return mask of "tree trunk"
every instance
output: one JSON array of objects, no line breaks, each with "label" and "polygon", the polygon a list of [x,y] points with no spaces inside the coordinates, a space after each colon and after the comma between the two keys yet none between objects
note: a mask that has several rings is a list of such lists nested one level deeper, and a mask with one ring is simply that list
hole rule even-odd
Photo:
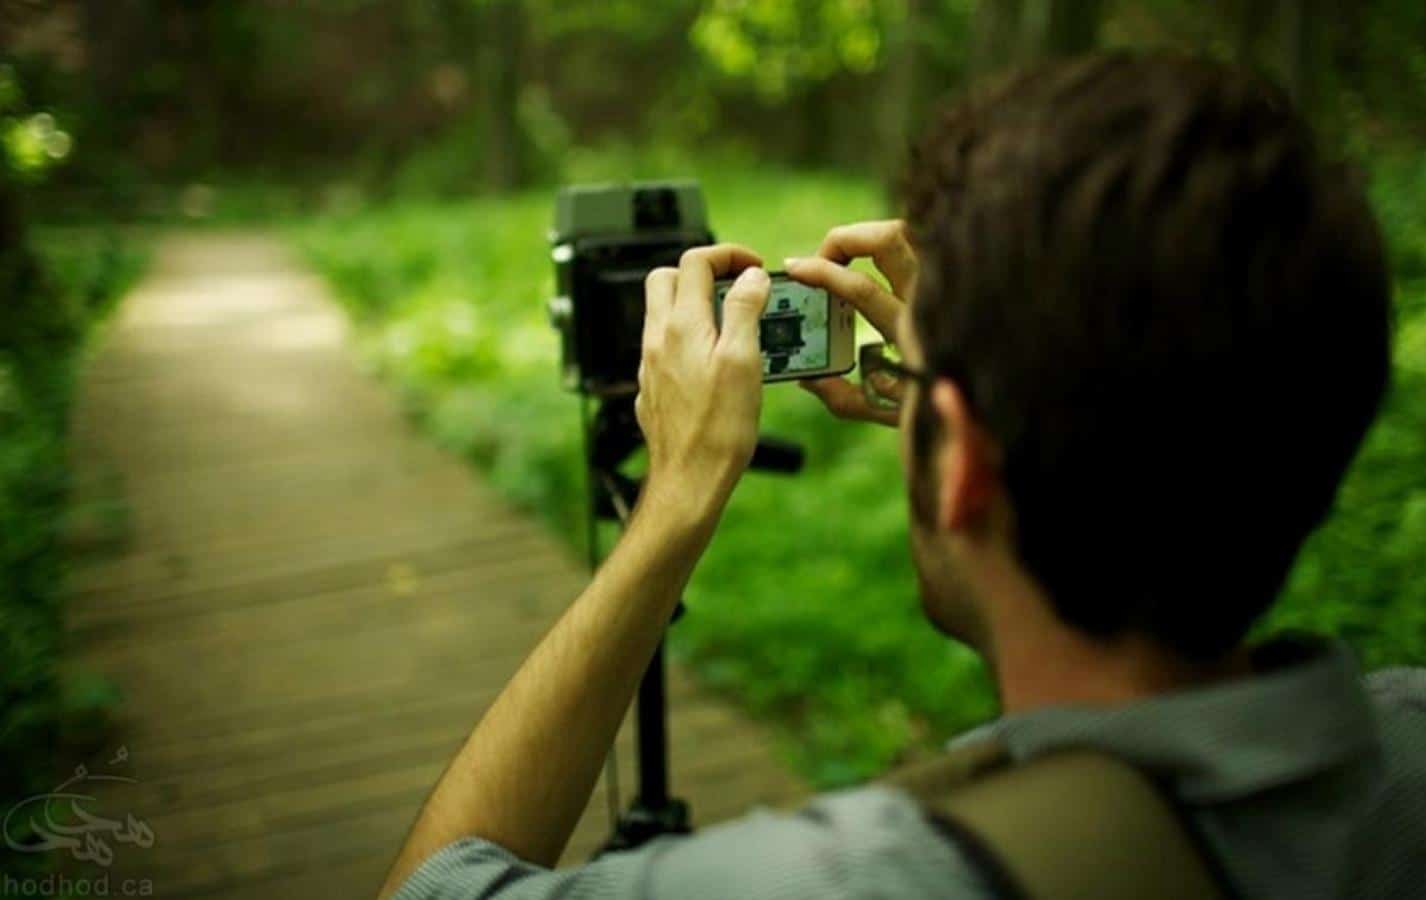
[{"label": "tree trunk", "polygon": [[522,185],[528,170],[524,154],[526,149],[519,123],[518,108],[522,62],[525,48],[525,18],[520,0],[499,0],[486,10],[484,85],[486,102],[484,111],[485,161],[485,180],[488,187],[497,191],[509,191]]},{"label": "tree trunk", "polygon": [[152,38],[147,28],[141,31],[135,28],[135,21],[143,22],[143,17],[136,15],[132,0],[86,0],[82,6],[87,100],[86,134],[91,145],[86,147],[87,152],[95,152],[94,142],[107,151],[117,147],[123,140],[122,110],[128,105],[126,93],[135,79],[133,70],[149,62],[147,55]]},{"label": "tree trunk", "polygon": [[1267,24],[1269,7],[1260,0],[1237,0],[1229,11],[1232,17],[1235,60],[1245,67],[1254,69],[1258,67],[1259,48],[1264,30]]},{"label": "tree trunk", "polygon": [[899,201],[899,186],[910,142],[913,138],[912,123],[919,120],[918,74],[920,41],[918,36],[922,27],[921,0],[904,0],[904,13],[901,22],[888,44],[888,55],[880,113],[882,179],[889,208],[896,209]]},{"label": "tree trunk", "polygon": [[1099,29],[1104,4],[1102,0],[1046,0],[1042,38],[1040,42],[1040,54],[1046,57],[1071,56],[1091,51],[1097,46]]},{"label": "tree trunk", "polygon": [[1024,0],[980,0],[976,9],[974,21],[974,33],[971,60],[974,74],[983,74],[1012,66],[1019,58],[1021,47],[1022,20],[1024,11]]},{"label": "tree trunk", "polygon": [[1316,112],[1317,100],[1318,39],[1317,28],[1317,3],[1313,0],[1279,0],[1283,55],[1284,79],[1288,91],[1300,109],[1310,117]]}]

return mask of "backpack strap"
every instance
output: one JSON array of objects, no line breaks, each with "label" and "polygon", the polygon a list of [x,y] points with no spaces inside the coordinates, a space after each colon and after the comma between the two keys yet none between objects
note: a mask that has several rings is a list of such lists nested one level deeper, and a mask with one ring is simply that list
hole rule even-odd
[{"label": "backpack strap", "polygon": [[1015,766],[999,742],[985,741],[967,746],[888,780],[914,795],[988,877],[997,894],[1041,900],[1126,900],[1151,896],[1160,900],[1220,900],[1233,896],[1227,881],[1176,807],[1143,772],[1109,754],[1079,749],[1051,753]]}]

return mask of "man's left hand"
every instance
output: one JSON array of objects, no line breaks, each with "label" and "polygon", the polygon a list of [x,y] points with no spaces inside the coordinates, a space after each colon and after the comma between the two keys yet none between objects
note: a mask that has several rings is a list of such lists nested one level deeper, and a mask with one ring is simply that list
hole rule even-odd
[{"label": "man's left hand", "polygon": [[[676,269],[669,267],[652,270],[646,280],[646,308],[636,413],[648,447],[649,471],[643,502],[696,525],[715,520],[747,465],[756,444],[762,395],[759,320],[768,298],[770,282],[758,256],[746,248],[728,243],[687,250]],[[724,299],[721,332],[715,322],[712,298],[714,279],[742,272]]]}]

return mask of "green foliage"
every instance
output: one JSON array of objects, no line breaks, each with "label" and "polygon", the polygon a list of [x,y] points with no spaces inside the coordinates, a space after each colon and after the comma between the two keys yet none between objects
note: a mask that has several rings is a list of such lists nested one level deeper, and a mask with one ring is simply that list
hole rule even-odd
[{"label": "green foliage", "polygon": [[28,110],[19,79],[12,66],[0,64],[0,169],[5,171],[3,177],[26,182],[38,182],[47,170],[68,156],[72,147],[72,137],[57,125],[54,116],[48,112],[33,112]]},{"label": "green foliage", "polygon": [[845,0],[786,2],[779,0],[716,0],[703,8],[691,34],[693,43],[718,69],[732,77],[749,81],[762,95],[776,99],[785,97],[796,84],[826,79],[839,72],[866,73],[872,71],[884,58],[883,35],[906,17],[905,3],[898,0]]},{"label": "green foliage", "polygon": [[[155,182],[214,181],[216,173],[292,180],[294,174],[343,180],[362,175],[373,192],[459,193],[557,178],[563,147],[614,138],[640,144],[670,140],[702,148],[712,141],[756,147],[761,155],[800,164],[838,161],[866,169],[895,159],[902,142],[897,109],[918,113],[929,99],[961,90],[970,69],[997,69],[1047,52],[1091,45],[1166,47],[1242,60],[1293,86],[1341,138],[1370,148],[1405,137],[1420,140],[1426,113],[1426,6],[1404,0],[1277,4],[1261,0],[1075,0],[946,0],[448,0],[324,0],[268,5],[236,0],[131,0],[77,4],[11,3],[6,8],[7,54],[36,102],[54,116],[0,126],[0,142],[29,168],[78,146],[61,181],[69,199],[129,216],[142,206],[129,201]],[[9,101],[0,79],[0,109]]]},{"label": "green foliage", "polygon": [[[142,257],[113,237],[90,230],[42,233],[32,240],[33,251],[22,243],[0,247],[0,268],[12,276],[5,280],[5,307],[0,323],[0,525],[0,691],[0,757],[6,764],[0,775],[0,808],[7,809],[21,797],[51,787],[59,744],[78,730],[92,732],[94,722],[113,701],[112,689],[92,680],[62,684],[57,667],[61,645],[60,593],[63,571],[60,536],[67,496],[66,428],[74,375],[85,335],[115,297],[137,276]],[[43,865],[42,857],[0,853],[6,872],[32,871],[21,867]]]},{"label": "green foliage", "polygon": [[1414,290],[1426,277],[1426,212],[1422,205],[1422,198],[1426,196],[1426,165],[1417,154],[1381,162],[1376,167],[1378,174],[1372,189],[1372,200],[1386,237],[1393,271],[1400,285],[1407,289],[1399,299],[1402,305],[1399,313],[1405,318],[1421,311],[1421,300]]},{"label": "green foliage", "polygon": [[[837,423],[794,386],[775,386],[766,395],[764,429],[805,443],[809,465],[791,480],[753,473],[740,486],[686,596],[689,612],[673,630],[673,648],[708,683],[780,724],[792,760],[819,786],[857,781],[994,713],[993,699],[984,671],[973,655],[933,633],[920,612],[907,546],[905,500],[892,431]],[[553,288],[543,236],[552,205],[548,192],[526,192],[506,202],[480,201],[463,205],[403,205],[314,221],[293,235],[360,320],[369,359],[400,388],[414,413],[442,443],[470,456],[508,497],[541,515],[575,544],[580,538],[583,493],[576,400],[556,388],[556,342],[544,322],[543,302]],[[1426,582],[1420,567],[1426,534],[1426,270],[1426,168],[1416,162],[1383,167],[1374,192],[1401,277],[1396,389],[1342,493],[1337,515],[1309,544],[1270,627],[1308,627],[1349,638],[1370,665],[1426,661]],[[868,181],[827,174],[796,174],[730,162],[644,161],[618,152],[591,156],[577,164],[581,174],[688,172],[703,177],[717,231],[761,250],[773,266],[786,254],[809,252],[830,224],[879,215],[878,188]]]}]

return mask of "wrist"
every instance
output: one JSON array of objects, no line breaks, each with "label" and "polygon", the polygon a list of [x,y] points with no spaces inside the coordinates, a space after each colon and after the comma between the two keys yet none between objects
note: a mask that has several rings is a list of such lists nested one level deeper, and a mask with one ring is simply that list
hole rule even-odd
[{"label": "wrist", "polygon": [[[613,554],[638,573],[638,578],[644,585],[660,585],[668,590],[645,594],[650,598],[663,598],[672,603],[677,601],[709,542],[717,522],[717,512],[675,492],[672,488],[651,482],[643,489],[631,522]],[[671,606],[659,615],[672,614]]]},{"label": "wrist", "polygon": [[638,516],[677,543],[697,545],[699,550],[712,535],[727,499],[727,493],[718,489],[700,487],[695,479],[661,477],[651,473],[641,494]]}]

